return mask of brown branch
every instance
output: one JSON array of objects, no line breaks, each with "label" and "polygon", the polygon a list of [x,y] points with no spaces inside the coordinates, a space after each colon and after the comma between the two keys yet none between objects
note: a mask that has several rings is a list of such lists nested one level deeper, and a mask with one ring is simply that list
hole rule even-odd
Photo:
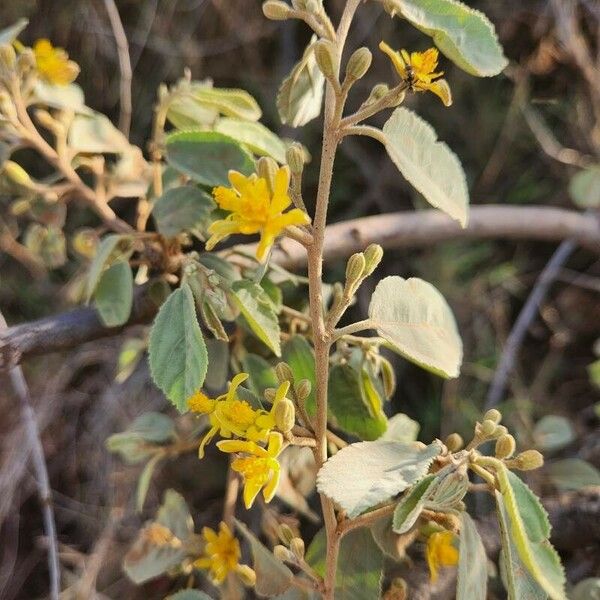
[{"label": "brown branch", "polygon": [[[387,249],[426,246],[455,239],[516,239],[558,242],[569,238],[594,252],[600,252],[600,223],[595,216],[568,210],[546,207],[508,207],[489,205],[472,208],[469,226],[464,229],[440,212],[431,210],[414,213],[393,213],[351,220],[327,227],[324,243],[324,255],[329,260],[346,257],[365,248],[370,243],[378,243]],[[9,328],[0,334],[0,370],[13,366],[25,358],[71,348],[88,341],[117,334],[125,328],[105,328],[92,307],[84,307],[65,313]],[[273,254],[274,261],[288,269],[297,269],[306,266],[306,250],[290,239],[284,240]],[[155,303],[139,294],[128,325],[150,322],[157,309]],[[252,253],[253,244],[240,247],[244,254]]]}]

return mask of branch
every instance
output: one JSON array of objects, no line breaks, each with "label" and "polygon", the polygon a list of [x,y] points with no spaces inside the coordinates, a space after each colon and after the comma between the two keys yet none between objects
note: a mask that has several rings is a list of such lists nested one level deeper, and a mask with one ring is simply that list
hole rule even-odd
[{"label": "branch", "polygon": [[[371,243],[378,243],[387,249],[427,246],[440,242],[458,239],[519,239],[558,242],[569,238],[596,253],[600,253],[600,223],[595,216],[568,210],[546,207],[508,207],[490,205],[471,208],[470,224],[462,230],[459,225],[438,211],[430,210],[415,213],[399,212],[351,220],[326,227],[324,256],[329,260],[339,259],[361,250]],[[105,328],[92,307],[84,307],[58,315],[12,327],[0,334],[0,370],[16,365],[25,358],[71,348],[91,340],[114,335],[121,332],[125,327]],[[273,261],[289,270],[300,269],[306,265],[306,250],[291,239],[281,239],[280,248],[273,252]],[[135,303],[129,325],[150,322],[157,309],[154,302],[140,294]],[[240,247],[244,254],[253,253],[253,244]]]}]

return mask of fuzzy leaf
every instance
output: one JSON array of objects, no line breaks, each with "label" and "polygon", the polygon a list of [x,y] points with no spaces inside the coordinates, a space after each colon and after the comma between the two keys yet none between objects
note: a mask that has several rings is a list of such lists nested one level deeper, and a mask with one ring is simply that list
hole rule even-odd
[{"label": "fuzzy leaf", "polygon": [[216,110],[220,113],[229,117],[233,117],[249,121],[257,121],[262,116],[262,111],[254,98],[245,90],[237,89],[214,88],[201,84],[192,86],[192,98],[204,107]]},{"label": "fuzzy leaf", "polygon": [[398,413],[389,418],[386,432],[381,436],[380,440],[389,441],[412,442],[417,440],[420,429],[419,423],[402,413]]},{"label": "fuzzy leaf", "polygon": [[321,111],[325,81],[324,77],[317,65],[314,53],[314,45],[315,35],[306,49],[302,58],[294,67],[289,75],[281,84],[277,97],[277,107],[282,123],[295,127],[299,127],[318,117]]},{"label": "fuzzy leaf", "polygon": [[409,360],[439,375],[449,378],[457,377],[462,360],[462,344],[452,312],[442,295],[430,284],[418,278],[411,278],[407,280],[397,276],[389,276],[380,281],[373,294],[369,309],[369,316],[379,334],[389,342],[394,350]]},{"label": "fuzzy leaf", "polygon": [[402,174],[415,189],[422,194],[431,205],[441,210],[465,227],[468,219],[469,196],[465,174],[458,158],[445,143],[437,140],[436,132],[427,122],[408,109],[399,106],[383,127],[384,143],[389,156]]},{"label": "fuzzy leaf", "polygon": [[166,157],[169,164],[179,171],[187,175],[200,184],[211,187],[220,185],[229,186],[228,175],[228,170],[235,170],[247,175],[251,174],[254,170],[254,163],[250,154],[231,138],[218,132],[190,131],[173,133],[166,137]]},{"label": "fuzzy leaf", "polygon": [[469,74],[477,76],[495,76],[507,66],[508,62],[498,41],[494,26],[484,14],[456,0],[388,0],[394,11],[399,13],[418,29],[431,37],[442,53]]},{"label": "fuzzy leaf", "polygon": [[102,275],[103,271],[116,261],[129,258],[131,251],[130,236],[117,234],[110,234],[101,240],[88,271],[86,282],[86,302],[90,300]]},{"label": "fuzzy leaf", "polygon": [[114,327],[122,325],[129,319],[133,302],[133,276],[128,262],[120,261],[114,264],[102,274],[95,291],[95,306],[104,325],[108,327]]},{"label": "fuzzy leaf", "polygon": [[592,486],[600,486],[600,471],[593,465],[586,461],[576,458],[570,458],[553,462],[548,464],[545,469],[545,473],[551,483],[557,487],[560,491],[576,490]]},{"label": "fuzzy leaf", "polygon": [[106,153],[113,154],[118,154],[129,150],[130,145],[127,139],[112,123],[107,117],[99,113],[94,112],[90,114],[80,114],[76,115],[69,129],[68,136],[68,140],[69,148],[78,153],[102,154]]},{"label": "fuzzy leaf", "polygon": [[29,21],[25,18],[21,18],[13,24],[6,28],[0,30],[0,46],[5,45],[9,45],[13,43],[20,34],[27,26]]},{"label": "fuzzy leaf", "polygon": [[161,197],[157,199],[153,207],[152,212],[158,231],[168,237],[175,236],[183,231],[190,230],[200,222],[208,217],[211,211],[215,208],[215,204],[209,194],[195,187],[189,186],[168,189]]},{"label": "fuzzy leaf", "polygon": [[[355,443],[344,448],[326,462],[319,472],[317,480],[317,489],[340,504],[347,512],[349,517],[355,517],[370,508],[393,497],[417,482],[425,476],[432,461],[441,451],[441,444],[437,441],[422,449],[415,445],[398,442],[375,441]],[[347,484],[352,480],[352,485]]]},{"label": "fuzzy leaf", "polygon": [[259,355],[248,353],[242,358],[243,371],[249,374],[249,380],[251,391],[261,399],[266,388],[278,388],[278,381],[273,366],[267,361]]},{"label": "fuzzy leaf", "polygon": [[569,185],[569,193],[575,204],[580,208],[584,209],[600,207],[600,165],[595,165],[579,171],[571,178]]},{"label": "fuzzy leaf", "polygon": [[533,432],[533,437],[538,448],[543,451],[554,451],[559,450],[570,444],[574,440],[575,436],[572,425],[569,420],[564,417],[553,415],[546,415],[536,423]]},{"label": "fuzzy leaf", "polygon": [[222,133],[243,144],[249,148],[255,154],[262,156],[269,156],[282,164],[286,162],[286,145],[280,138],[261,123],[245,121],[240,119],[228,118],[222,118],[217,121],[214,128],[215,131]]},{"label": "fuzzy leaf", "polygon": [[437,478],[433,475],[428,475],[422,479],[408,491],[403,495],[394,512],[393,519],[393,529],[396,533],[401,534],[408,532],[414,525],[422,511],[426,500],[430,491],[437,483]]},{"label": "fuzzy leaf", "polygon": [[461,512],[461,521],[457,589],[456,600],[485,600],[487,596],[487,556],[479,533],[473,521],[467,512]]},{"label": "fuzzy leaf", "polygon": [[174,291],[162,306],[154,321],[150,334],[149,347],[149,357],[150,369],[153,380],[180,412],[185,412],[187,408],[186,402],[189,397],[202,386],[206,375],[208,363],[207,349],[197,320],[192,293],[188,285],[184,284],[181,288]]}]

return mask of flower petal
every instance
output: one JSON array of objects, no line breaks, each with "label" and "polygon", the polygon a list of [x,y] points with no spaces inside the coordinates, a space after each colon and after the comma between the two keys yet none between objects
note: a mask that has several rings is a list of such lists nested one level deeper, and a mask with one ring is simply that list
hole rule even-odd
[{"label": "flower petal", "polygon": [[407,77],[406,65],[405,62],[400,54],[392,49],[392,48],[383,41],[381,41],[379,45],[380,50],[386,54],[390,58],[395,69],[402,79],[406,79]]},{"label": "flower petal", "polygon": [[442,100],[443,104],[447,107],[452,105],[452,96],[450,88],[446,80],[444,79],[440,79],[426,86],[426,90],[430,91],[436,95]]}]

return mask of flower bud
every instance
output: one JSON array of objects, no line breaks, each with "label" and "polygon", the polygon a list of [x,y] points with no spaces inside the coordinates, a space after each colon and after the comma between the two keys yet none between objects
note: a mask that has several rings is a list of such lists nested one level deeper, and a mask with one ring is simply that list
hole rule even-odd
[{"label": "flower bud", "polygon": [[247,565],[238,565],[236,568],[236,572],[245,586],[252,587],[256,584],[256,573],[252,568]]},{"label": "flower bud", "polygon": [[502,415],[497,409],[491,409],[486,412],[484,416],[484,420],[490,420],[497,424],[501,423]]},{"label": "flower bud", "polygon": [[272,158],[268,157],[261,157],[257,163],[257,170],[259,177],[260,177],[266,180],[272,193],[274,185],[275,175],[278,169],[278,165]]},{"label": "flower bud", "polygon": [[286,433],[291,431],[295,424],[295,407],[292,401],[287,398],[284,398],[275,404],[274,411],[274,417],[277,427],[281,432]]},{"label": "flower bud", "polygon": [[276,394],[276,390],[273,388],[266,388],[264,391],[264,396],[266,400],[272,403],[275,399]]},{"label": "flower bud", "polygon": [[22,187],[29,189],[34,189],[35,187],[33,182],[27,172],[17,163],[11,160],[6,160],[2,169],[5,175],[14,183]]},{"label": "flower bud", "polygon": [[389,86],[384,83],[379,83],[374,86],[371,91],[369,96],[365,102],[364,101],[364,106],[367,106],[376,102],[379,100],[389,92]]},{"label": "flower bud", "polygon": [[497,438],[502,437],[500,436],[504,435],[508,434],[508,430],[505,426],[501,425],[497,425],[494,432],[492,437]]},{"label": "flower bud", "polygon": [[537,450],[530,449],[519,454],[514,460],[514,468],[525,471],[534,470],[540,468],[544,463],[543,455]]},{"label": "flower bud", "polygon": [[479,430],[482,435],[486,437],[491,437],[496,430],[496,425],[493,421],[489,420],[485,420],[479,425]]},{"label": "flower bud", "polygon": [[273,550],[274,557],[281,561],[286,562],[295,562],[295,558],[293,554],[285,546],[281,545],[276,545]]},{"label": "flower bud", "polygon": [[372,60],[372,53],[367,47],[361,47],[354,52],[349,59],[346,68],[346,79],[350,81],[355,81],[362,78],[366,73],[370,67]]},{"label": "flower bud", "polygon": [[503,434],[497,439],[495,447],[495,454],[496,458],[502,459],[506,459],[511,457],[514,453],[516,448],[516,443],[515,439],[512,435],[508,434]]},{"label": "flower bud", "polygon": [[305,155],[303,150],[300,144],[294,143],[287,149],[286,154],[286,159],[291,172],[296,175],[302,174],[304,167],[305,159]]},{"label": "flower bud", "polygon": [[384,392],[385,398],[389,400],[392,396],[396,388],[396,378],[394,370],[390,362],[386,359],[382,357],[381,360],[381,373]]},{"label": "flower bud", "polygon": [[291,541],[296,537],[292,529],[285,523],[280,523],[277,529],[277,534],[281,541],[284,545],[289,546]]},{"label": "flower bud", "polygon": [[332,43],[326,40],[320,40],[314,47],[315,56],[318,67],[327,79],[335,79],[337,70],[338,59],[337,58],[335,49]]},{"label": "flower bud", "polygon": [[263,13],[266,18],[273,20],[285,20],[291,17],[291,11],[289,6],[284,2],[277,0],[267,0],[262,6]]},{"label": "flower bud", "polygon": [[445,443],[446,446],[450,452],[456,452],[460,450],[464,445],[464,441],[462,437],[457,433],[452,433],[446,438]]},{"label": "flower bud", "polygon": [[347,287],[352,288],[361,280],[366,265],[365,256],[361,253],[354,253],[348,260],[346,268],[346,283]]},{"label": "flower bud", "polygon": [[294,386],[294,390],[297,397],[300,402],[304,402],[310,395],[312,387],[311,382],[307,379],[302,379]]},{"label": "flower bud", "polygon": [[289,382],[293,382],[294,380],[293,372],[288,364],[282,361],[278,363],[275,367],[275,372],[278,379],[279,383]]},{"label": "flower bud", "polygon": [[383,257],[383,251],[382,247],[378,244],[371,244],[365,249],[364,254],[366,264],[365,269],[364,277],[370,276],[375,270],[381,261]]},{"label": "flower bud", "polygon": [[305,544],[303,540],[298,537],[294,537],[290,543],[290,549],[296,558],[296,559],[300,561],[304,559],[305,549]]}]

